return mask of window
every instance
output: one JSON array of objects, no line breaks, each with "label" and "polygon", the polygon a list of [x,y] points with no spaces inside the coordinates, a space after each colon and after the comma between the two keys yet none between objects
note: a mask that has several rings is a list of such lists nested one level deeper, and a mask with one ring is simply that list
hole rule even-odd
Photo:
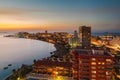
[{"label": "window", "polygon": [[105,68],[108,70],[112,70],[112,68]]},{"label": "window", "polygon": [[94,61],[97,59],[93,58],[91,59]]},{"label": "window", "polygon": [[92,69],[96,69],[96,67],[91,67]]},{"label": "window", "polygon": [[89,66],[82,66],[85,68],[89,68]]},{"label": "window", "polygon": [[103,65],[106,63],[102,62],[102,66]]},{"label": "window", "polygon": [[98,64],[101,64],[101,62],[98,62]]},{"label": "window", "polygon": [[96,74],[96,71],[92,71],[92,73]]},{"label": "window", "polygon": [[84,74],[84,76],[89,76],[91,74]]},{"label": "window", "polygon": [[103,74],[106,72],[103,70],[99,70],[98,73]]},{"label": "window", "polygon": [[93,62],[90,64],[95,65],[96,65],[96,62]]},{"label": "window", "polygon": [[110,62],[112,60],[110,59],[106,59],[106,62]]},{"label": "window", "polygon": [[109,75],[108,71],[107,70],[106,75]]},{"label": "window", "polygon": [[112,75],[112,72],[110,72],[106,71],[106,75]]},{"label": "window", "polygon": [[89,72],[91,70],[82,70],[85,72]]},{"label": "window", "polygon": [[106,76],[108,80],[111,80],[111,76]]},{"label": "window", "polygon": [[92,75],[92,77],[96,77],[96,75]]},{"label": "window", "polygon": [[105,75],[98,75],[99,78],[105,78]]},{"label": "window", "polygon": [[98,66],[98,69],[105,69],[105,67],[103,66]]}]

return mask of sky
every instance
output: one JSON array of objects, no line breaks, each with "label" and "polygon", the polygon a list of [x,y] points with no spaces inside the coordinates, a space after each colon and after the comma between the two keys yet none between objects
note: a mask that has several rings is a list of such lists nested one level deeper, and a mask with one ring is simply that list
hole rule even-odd
[{"label": "sky", "polygon": [[91,26],[93,32],[119,32],[120,30],[120,0],[0,0],[0,31],[8,31],[13,30],[17,31],[24,30],[53,30],[70,31],[77,30],[79,26],[85,25],[87,26]]}]

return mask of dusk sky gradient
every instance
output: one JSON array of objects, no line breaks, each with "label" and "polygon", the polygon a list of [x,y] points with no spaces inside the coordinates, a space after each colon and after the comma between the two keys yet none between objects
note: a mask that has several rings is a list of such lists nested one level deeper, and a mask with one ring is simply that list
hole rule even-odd
[{"label": "dusk sky gradient", "polygon": [[62,30],[71,31],[76,30],[79,26],[83,25],[92,26],[93,33],[94,32],[119,32],[120,30],[120,0],[0,0],[0,29],[1,31],[6,30]]}]

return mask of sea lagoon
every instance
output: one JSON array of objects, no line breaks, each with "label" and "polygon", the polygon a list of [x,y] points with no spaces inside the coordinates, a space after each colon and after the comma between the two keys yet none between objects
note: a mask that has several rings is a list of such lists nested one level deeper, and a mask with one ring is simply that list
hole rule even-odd
[{"label": "sea lagoon", "polygon": [[[56,50],[53,44],[37,40],[28,39],[20,38],[2,37],[6,34],[0,34],[0,80],[4,80],[5,77],[9,76],[12,72],[13,69],[17,69],[18,68],[23,64],[28,64],[28,65],[32,64],[34,59],[42,59],[42,58],[50,56],[50,52],[54,51],[55,50]],[[8,67],[8,69],[3,69],[6,67]],[[12,64],[11,66],[7,66],[10,64]]]}]

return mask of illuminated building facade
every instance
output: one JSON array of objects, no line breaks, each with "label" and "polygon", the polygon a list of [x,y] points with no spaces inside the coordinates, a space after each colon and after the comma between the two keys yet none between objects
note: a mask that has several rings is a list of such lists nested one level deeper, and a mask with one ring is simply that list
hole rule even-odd
[{"label": "illuminated building facade", "polygon": [[82,27],[79,27],[79,33],[80,43],[83,49],[90,49],[91,41],[91,27],[84,26],[80,26]]},{"label": "illuminated building facade", "polygon": [[73,37],[69,39],[69,43],[72,48],[74,48],[80,46],[80,38],[78,38],[78,34],[76,30],[75,29]]},{"label": "illuminated building facade", "polygon": [[73,48],[80,46],[80,41],[79,43],[80,39],[78,38],[70,38],[69,41],[70,46]]},{"label": "illuminated building facade", "polygon": [[94,50],[78,49],[73,49],[71,52],[73,56],[73,61],[74,77],[75,80],[111,80],[113,75],[113,62],[114,58],[110,56],[102,50]]},{"label": "illuminated building facade", "polygon": [[43,60],[39,60],[35,62],[32,66],[33,68],[33,72],[35,73],[46,74],[58,76],[72,76],[73,72],[72,74],[72,63],[70,62],[64,62],[54,61],[47,59]]}]

